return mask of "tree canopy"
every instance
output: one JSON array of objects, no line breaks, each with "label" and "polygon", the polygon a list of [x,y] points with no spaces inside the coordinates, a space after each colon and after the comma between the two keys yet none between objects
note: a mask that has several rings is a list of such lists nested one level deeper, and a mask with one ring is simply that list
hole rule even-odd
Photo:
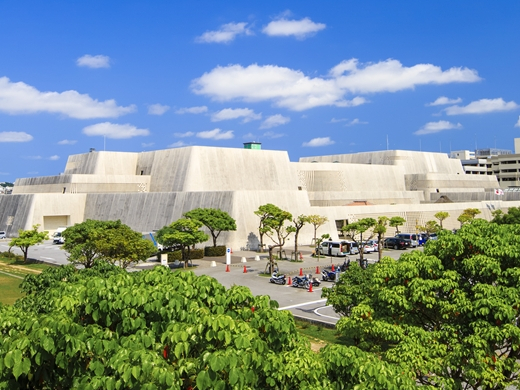
[{"label": "tree canopy", "polygon": [[317,245],[317,232],[318,228],[328,222],[328,218],[324,216],[318,215],[309,215],[308,218],[310,224],[313,225],[314,231],[314,244]]},{"label": "tree canopy", "polygon": [[364,271],[352,266],[332,289],[324,289],[324,294],[335,309],[346,315],[337,323],[337,328],[345,337],[364,351],[377,353],[385,362],[405,364],[413,372],[418,383],[452,389],[503,389],[510,385],[518,385],[520,370],[520,331],[519,327],[520,291],[520,225],[499,225],[476,219],[463,225],[456,235],[444,230],[440,232],[438,240],[428,241],[423,252],[415,251],[401,255],[399,262],[387,257]]},{"label": "tree canopy", "polygon": [[236,221],[226,212],[219,209],[207,208],[197,208],[184,214],[185,218],[195,219],[201,222],[209,230],[212,237],[214,247],[217,247],[217,239],[222,231],[236,231]]},{"label": "tree canopy", "polygon": [[439,220],[439,224],[441,229],[443,228],[443,221],[449,217],[449,213],[444,211],[440,211],[436,213],[435,212],[434,217]]},{"label": "tree canopy", "polygon": [[38,225],[33,225],[33,228],[29,230],[19,230],[17,238],[13,238],[9,243],[9,247],[11,248],[14,246],[19,247],[23,254],[24,260],[24,264],[27,260],[29,248],[42,242],[48,238],[48,231],[39,232],[38,230],[40,225],[36,224]]},{"label": "tree canopy", "polygon": [[469,222],[475,219],[476,215],[480,214],[481,212],[479,209],[475,208],[467,208],[461,213],[457,219],[460,222],[461,226],[464,224]]},{"label": "tree canopy", "polygon": [[145,260],[155,252],[155,248],[151,242],[142,238],[141,234],[133,230],[119,220],[115,221],[102,221],[89,219],[84,222],[76,224],[62,232],[64,239],[63,249],[69,253],[68,260],[74,264],[80,264],[87,268],[91,268],[97,258],[113,263],[118,262],[120,266],[125,268],[132,262],[137,262]]},{"label": "tree canopy", "polygon": [[[342,227],[342,231],[346,233],[350,238],[358,244],[359,251],[360,255],[360,260],[362,263],[364,256],[364,247],[363,243],[370,239],[374,236],[374,232],[368,230],[377,225],[377,221],[373,218],[364,218],[354,222],[346,225]],[[363,239],[363,234],[368,232],[365,236]],[[359,239],[356,238],[359,234]]]},{"label": "tree canopy", "polygon": [[65,388],[102,389],[322,389],[330,390],[341,389],[408,390],[416,385],[404,365],[388,363],[355,347],[329,345],[316,354],[309,347],[309,343],[298,334],[291,312],[277,310],[277,303],[264,296],[253,296],[247,287],[236,286],[226,289],[214,279],[206,276],[196,276],[191,272],[171,271],[163,267],[140,272],[128,273],[105,262],[95,261],[91,268],[78,270],[73,265],[48,269],[40,275],[30,277],[22,284],[26,295],[13,306],[0,306],[0,389],[54,389]]},{"label": "tree canopy", "polygon": [[190,247],[199,243],[206,242],[209,236],[200,230],[203,224],[200,220],[183,218],[176,221],[167,226],[164,227],[157,231],[156,236],[157,242],[166,247],[180,247],[182,254],[182,258],[184,261],[185,268],[189,260]]},{"label": "tree canopy", "polygon": [[492,222],[499,224],[520,224],[520,207],[510,207],[505,214],[501,209],[493,211],[493,218]]},{"label": "tree canopy", "polygon": [[406,219],[402,218],[404,217],[397,216],[393,216],[395,217],[391,217],[389,221],[389,226],[397,228],[396,229],[396,232],[398,235],[399,231],[399,226],[402,226],[405,222],[406,224]]}]

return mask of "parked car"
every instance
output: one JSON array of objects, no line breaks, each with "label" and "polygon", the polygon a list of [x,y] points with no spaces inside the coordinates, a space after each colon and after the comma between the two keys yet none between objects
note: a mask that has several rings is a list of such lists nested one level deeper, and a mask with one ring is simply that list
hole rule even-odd
[{"label": "parked car", "polygon": [[0,239],[5,239],[6,237],[6,232],[4,231],[0,231]]},{"label": "parked car", "polygon": [[415,247],[419,246],[419,236],[418,234],[408,233],[400,233],[395,236],[396,237],[400,237],[398,238],[406,239],[411,241],[411,247],[415,248]]},{"label": "parked car", "polygon": [[366,240],[368,241],[364,242],[364,253],[369,253],[376,252],[379,250],[378,245],[378,241],[376,240]]},{"label": "parked car", "polygon": [[406,249],[410,247],[411,247],[411,240],[406,239],[398,237],[389,237],[384,240],[383,245],[384,248],[401,249]]}]

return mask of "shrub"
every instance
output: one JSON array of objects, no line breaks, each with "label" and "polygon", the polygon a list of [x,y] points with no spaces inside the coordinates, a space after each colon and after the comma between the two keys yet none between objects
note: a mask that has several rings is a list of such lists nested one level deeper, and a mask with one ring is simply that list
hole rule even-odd
[{"label": "shrub", "polygon": [[[204,250],[202,249],[191,249],[190,252],[189,259],[193,260],[196,259],[202,259],[204,256]],[[176,251],[168,253],[168,262],[173,262],[177,260],[182,262],[182,252],[179,250]]]},{"label": "shrub", "polygon": [[210,257],[216,257],[225,256],[226,254],[226,246],[218,246],[214,247],[212,246],[208,246],[204,248],[204,255]]}]

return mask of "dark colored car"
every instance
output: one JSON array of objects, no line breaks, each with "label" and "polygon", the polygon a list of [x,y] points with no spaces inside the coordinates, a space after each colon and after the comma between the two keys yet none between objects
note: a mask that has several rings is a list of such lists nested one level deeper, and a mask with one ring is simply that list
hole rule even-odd
[{"label": "dark colored car", "polygon": [[406,249],[410,247],[411,247],[411,240],[401,238],[397,237],[388,237],[390,238],[386,238],[383,242],[383,247],[387,248],[398,249]]}]

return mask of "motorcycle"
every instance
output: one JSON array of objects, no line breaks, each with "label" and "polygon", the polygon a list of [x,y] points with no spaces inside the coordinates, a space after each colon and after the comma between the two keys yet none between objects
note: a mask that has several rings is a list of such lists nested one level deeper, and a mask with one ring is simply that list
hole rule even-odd
[{"label": "motorcycle", "polygon": [[331,270],[324,269],[321,273],[322,279],[324,281],[335,281],[337,276],[336,272]]},{"label": "motorcycle", "polygon": [[350,264],[350,260],[348,257],[341,266],[339,266],[340,271],[343,272],[344,272],[349,268]]},{"label": "motorcycle", "polygon": [[276,271],[272,273],[270,280],[270,282],[276,284],[285,285],[286,283],[286,277],[284,274],[280,275]]},{"label": "motorcycle", "polygon": [[311,282],[313,286],[314,287],[318,287],[321,283],[317,278],[313,278],[309,273],[309,275],[299,276],[295,276],[292,280],[292,286],[294,287],[298,287],[302,288],[309,289]]}]

